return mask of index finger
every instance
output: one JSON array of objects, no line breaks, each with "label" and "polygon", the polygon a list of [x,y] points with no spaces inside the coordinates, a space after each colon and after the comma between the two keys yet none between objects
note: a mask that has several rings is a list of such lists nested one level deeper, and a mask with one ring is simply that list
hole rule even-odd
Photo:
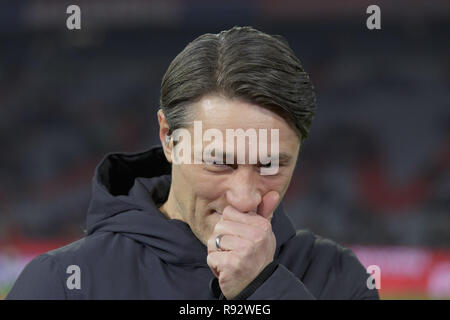
[{"label": "index finger", "polygon": [[224,210],[222,215],[222,219],[226,221],[231,221],[240,223],[246,225],[254,226],[259,228],[266,229],[271,225],[269,220],[254,212],[249,212],[243,213],[231,206],[227,206]]}]

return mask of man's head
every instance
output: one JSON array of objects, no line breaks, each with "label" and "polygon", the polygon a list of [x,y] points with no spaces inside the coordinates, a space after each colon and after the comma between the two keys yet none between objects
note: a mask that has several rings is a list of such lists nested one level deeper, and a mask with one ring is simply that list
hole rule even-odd
[{"label": "man's head", "polygon": [[[161,209],[170,217],[185,221],[200,240],[206,242],[225,207],[230,204],[241,212],[256,211],[264,195],[273,190],[280,195],[279,202],[284,195],[293,173],[302,141],[307,137],[315,111],[315,95],[311,81],[285,40],[279,36],[271,36],[249,27],[236,27],[218,34],[205,34],[192,41],[171,63],[162,81],[159,116],[160,136],[167,159],[171,163],[174,150],[174,142],[171,135],[177,130],[183,128],[194,134],[193,121],[202,121],[203,130],[213,129],[222,132],[225,138],[227,129],[260,130],[278,129],[279,137],[275,142],[269,136],[267,150],[272,150],[270,144],[276,143],[279,151],[279,169],[275,175],[260,175],[261,161],[255,164],[246,163],[242,164],[178,164],[172,166],[172,185],[168,200]],[[237,154],[248,151],[249,146],[244,150],[237,150]]]}]

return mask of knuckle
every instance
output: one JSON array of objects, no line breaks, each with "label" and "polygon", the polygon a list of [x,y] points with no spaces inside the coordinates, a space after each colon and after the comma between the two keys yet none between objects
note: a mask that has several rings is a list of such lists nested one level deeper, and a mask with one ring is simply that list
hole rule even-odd
[{"label": "knuckle", "polygon": [[254,242],[258,244],[264,241],[265,237],[265,232],[263,231],[258,231],[260,230],[256,231],[255,230]]},{"label": "knuckle", "polygon": [[243,253],[244,256],[251,256],[253,252],[253,243],[249,242],[250,243],[244,242],[242,240],[242,245],[241,249]]},{"label": "knuckle", "polygon": [[[214,227],[213,231],[213,235],[217,235],[221,233],[223,233],[226,228],[226,224],[224,220],[222,219],[220,219],[216,224]],[[213,240],[215,241],[215,236]]]},{"label": "knuckle", "polygon": [[271,227],[271,223],[268,220],[264,219],[264,221],[262,221],[261,225],[262,229],[266,232],[270,231],[272,226]]},{"label": "knuckle", "polygon": [[267,219],[261,216],[256,216],[255,219],[254,225],[263,230],[267,232],[269,230],[272,228],[271,222]]},{"label": "knuckle", "polygon": [[254,243],[255,243],[257,238],[257,234],[256,232],[252,230],[253,231],[250,231],[248,232],[249,240],[253,242]]},{"label": "knuckle", "polygon": [[227,208],[226,206],[222,213],[223,218],[227,219],[231,218],[232,214],[233,214],[233,210],[231,206],[227,206]]},{"label": "knuckle", "polygon": [[242,252],[246,255],[250,250],[250,245],[245,241],[240,241],[239,244],[239,250]]}]

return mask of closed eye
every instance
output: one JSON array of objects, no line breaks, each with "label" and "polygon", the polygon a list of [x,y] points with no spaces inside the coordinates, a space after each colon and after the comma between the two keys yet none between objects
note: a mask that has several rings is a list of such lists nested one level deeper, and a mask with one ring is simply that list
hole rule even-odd
[{"label": "closed eye", "polygon": [[213,168],[217,170],[225,170],[230,168],[235,169],[237,168],[237,165],[235,164],[230,164],[220,163],[216,161],[205,161],[204,163],[208,166]]},{"label": "closed eye", "polygon": [[266,164],[258,163],[257,167],[258,166],[260,168],[270,168],[272,166],[272,162],[270,162]]}]

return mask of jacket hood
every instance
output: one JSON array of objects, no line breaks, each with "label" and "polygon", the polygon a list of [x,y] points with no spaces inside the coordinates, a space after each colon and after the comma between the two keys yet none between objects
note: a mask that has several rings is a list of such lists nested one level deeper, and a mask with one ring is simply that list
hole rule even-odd
[{"label": "jacket hood", "polygon": [[[207,248],[193,233],[188,224],[180,220],[169,219],[157,209],[167,200],[171,182],[171,164],[167,162],[162,147],[156,146],[146,151],[138,153],[115,153],[107,154],[96,168],[93,180],[91,200],[87,215],[86,228],[87,236],[101,232],[115,232],[134,240],[150,248],[159,258],[168,263],[179,264],[206,265]],[[277,256],[282,245],[296,234],[293,224],[283,211],[281,202],[274,214],[272,221],[272,228],[277,240]]]}]

